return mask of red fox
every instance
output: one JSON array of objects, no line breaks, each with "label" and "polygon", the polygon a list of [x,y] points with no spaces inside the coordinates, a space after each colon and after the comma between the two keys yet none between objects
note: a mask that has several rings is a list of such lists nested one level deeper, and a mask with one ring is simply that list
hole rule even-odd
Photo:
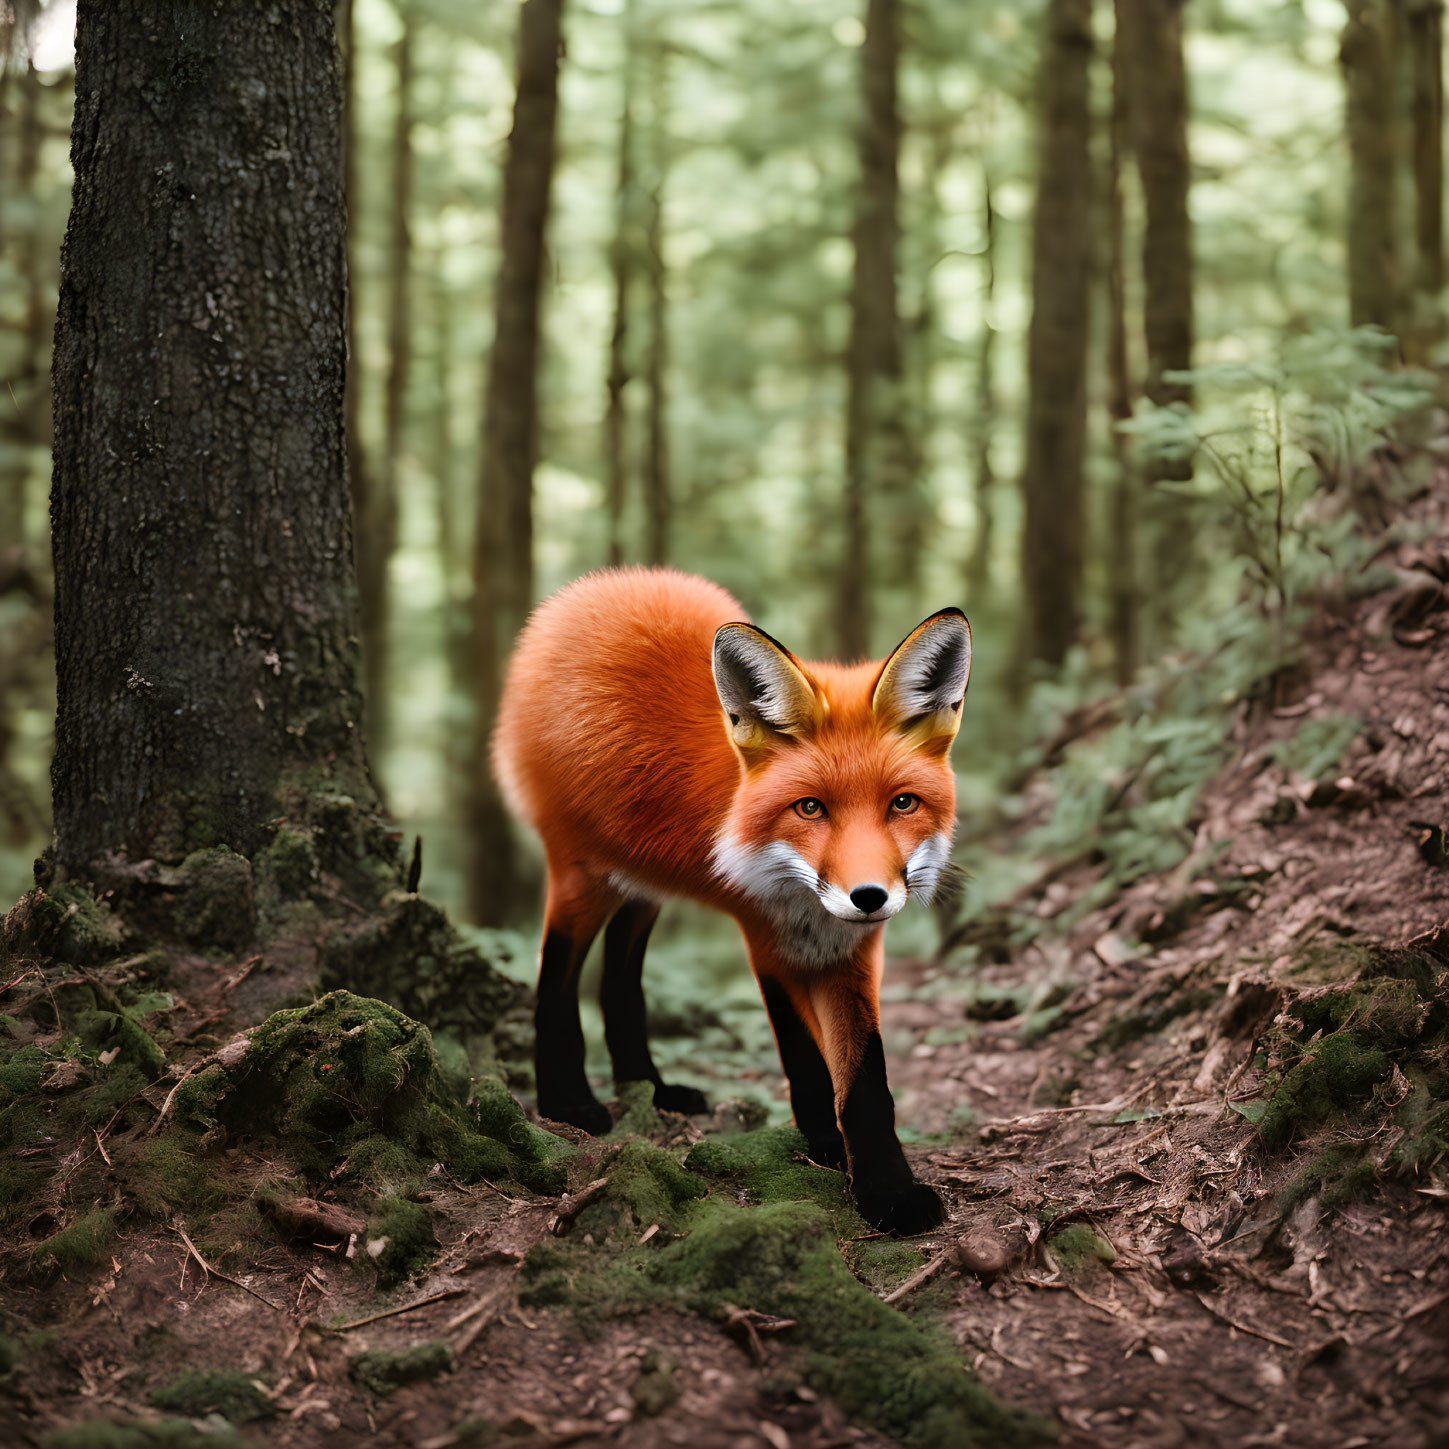
[{"label": "red fox", "polygon": [[915,1180],[896,1137],[877,1012],[885,925],[909,900],[928,901],[949,858],[956,798],[947,754],[958,727],[969,673],[972,640],[966,617],[953,607],[925,619],[884,662],[805,663],[747,621],[741,608],[721,587],[670,569],[629,568],[583,576],[539,605],[521,633],[507,675],[492,749],[497,779],[512,812],[539,831],[547,857],[547,897],[536,1015],[539,1113],[600,1134],[611,1122],[586,1080],[577,995],[579,970],[596,933],[605,928],[601,1005],[615,1081],[649,1080],[662,1108],[689,1113],[709,1110],[703,1093],[663,1082],[648,1049],[641,975],[647,940],[664,896],[683,896],[717,907],[737,919],[771,1019],[797,1123],[816,1162],[847,1170],[861,1215],[881,1230],[911,1234],[938,1224],[944,1212],[935,1190]]}]

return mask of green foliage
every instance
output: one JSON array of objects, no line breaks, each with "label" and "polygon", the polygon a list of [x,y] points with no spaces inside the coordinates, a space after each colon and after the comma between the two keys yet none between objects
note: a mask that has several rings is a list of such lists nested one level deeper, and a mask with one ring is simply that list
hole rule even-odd
[{"label": "green foliage", "polygon": [[1348,747],[1359,733],[1361,722],[1354,717],[1338,713],[1303,720],[1291,738],[1275,748],[1275,756],[1289,769],[1310,779],[1319,779],[1334,771]]}]

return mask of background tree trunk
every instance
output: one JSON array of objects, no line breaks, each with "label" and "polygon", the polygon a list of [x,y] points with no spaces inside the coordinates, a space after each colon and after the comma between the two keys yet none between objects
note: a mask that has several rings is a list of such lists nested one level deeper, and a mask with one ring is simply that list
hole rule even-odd
[{"label": "background tree trunk", "polygon": [[614,313],[610,339],[605,426],[608,522],[608,563],[617,567],[625,558],[623,524],[628,489],[627,408],[625,393],[631,375],[628,348],[631,297],[637,258],[637,207],[634,156],[634,103],[636,36],[633,24],[633,0],[626,0],[622,20],[623,52],[615,198],[614,237],[609,255],[614,289]]},{"label": "background tree trunk", "polygon": [[249,854],[267,839],[267,822],[304,806],[319,773],[365,808],[376,804],[363,747],[355,673],[355,621],[343,428],[346,278],[339,65],[331,0],[278,0],[272,7],[154,6],[146,0],[81,0],[78,23],[73,205],[64,248],[54,372],[55,459],[52,501],[58,703],[54,782],[57,863],[73,877],[88,878],[105,854],[170,861],[217,842]]},{"label": "background tree trunk", "polygon": [[1107,347],[1107,403],[1113,455],[1117,469],[1111,496],[1109,539],[1108,615],[1117,684],[1126,687],[1138,665],[1138,608],[1135,539],[1137,519],[1136,482],[1132,452],[1118,425],[1131,418],[1133,410],[1126,313],[1124,210],[1122,190],[1122,160],[1127,123],[1126,40],[1123,11],[1132,0],[1117,0],[1112,65],[1112,107],[1110,121],[1106,212],[1108,308]]},{"label": "background tree trunk", "polygon": [[[1190,387],[1167,380],[1166,374],[1191,367],[1194,331],[1192,239],[1189,206],[1188,98],[1183,50],[1182,0],[1118,0],[1116,16],[1125,104],[1125,123],[1140,179],[1144,218],[1142,245],[1143,323],[1145,342],[1143,393],[1157,407],[1192,402]],[[1197,566],[1188,502],[1182,495],[1151,486],[1160,481],[1183,481],[1192,477],[1192,459],[1141,459],[1141,518],[1146,564],[1141,593],[1150,604],[1150,625],[1165,639],[1182,600],[1190,593]]]},{"label": "background tree trunk", "polygon": [[1049,0],[1039,79],[1040,132],[1038,188],[1032,240],[1032,314],[1028,345],[1028,401],[1023,489],[1024,513],[1022,572],[1026,606],[1025,657],[1060,665],[1078,633],[1083,556],[1083,474],[1086,419],[1086,367],[1088,334],[1089,248],[1081,242],[1090,229],[1089,96],[1088,76],[1092,53],[1091,0]]},{"label": "background tree trunk", "polygon": [[870,516],[875,502],[886,512],[907,502],[892,491],[900,483],[890,450],[895,415],[901,406],[902,371],[896,285],[899,125],[897,110],[897,72],[900,44],[899,0],[867,0],[864,42],[861,51],[862,112],[859,130],[860,173],[853,233],[854,265],[851,298],[851,329],[848,343],[843,554],[838,589],[837,627],[842,658],[865,657],[871,650],[871,597],[874,575],[868,540],[879,520]]},{"label": "background tree trunk", "polygon": [[661,51],[656,51],[652,87],[653,178],[648,199],[645,241],[649,283],[649,325],[645,369],[649,387],[643,484],[646,521],[646,557],[651,564],[663,564],[668,560],[671,495],[668,426],[668,367],[669,357],[667,271],[665,251],[664,194],[668,168],[668,107],[666,61]]},{"label": "background tree trunk", "polygon": [[384,438],[382,474],[365,514],[357,521],[359,581],[370,746],[375,756],[386,747],[390,732],[390,562],[397,543],[400,479],[411,356],[411,287],[412,253],[410,221],[413,191],[413,28],[417,22],[412,6],[406,0],[397,7],[402,31],[395,50],[396,84],[390,224],[388,313],[387,327],[389,363],[384,396]]},{"label": "background tree trunk", "polygon": [[471,777],[469,903],[474,921],[493,925],[518,908],[518,863],[511,827],[491,774],[489,746],[507,655],[533,601],[532,480],[537,448],[537,377],[540,343],[540,295],[555,148],[558,67],[563,0],[526,0],[519,10],[518,85],[503,181],[500,265],[495,295],[496,322],[484,403],[482,465],[475,543],[473,629],[478,715]]},{"label": "background tree trunk", "polygon": [[[347,225],[346,239],[348,288],[346,315],[347,372],[345,386],[345,441],[357,577],[365,575],[366,519],[370,511],[373,486],[362,431],[362,371],[358,340],[358,285],[362,272],[358,252],[361,207],[357,160],[359,148],[356,99],[356,45],[355,0],[336,0],[336,25],[343,63],[343,156]],[[365,712],[371,701],[364,701]]]},{"label": "background tree trunk", "polygon": [[1394,17],[1389,0],[1345,0],[1347,19],[1341,38],[1340,61],[1346,87],[1346,127],[1350,164],[1347,242],[1350,321],[1356,326],[1374,324],[1398,334],[1402,321],[1400,305],[1402,278],[1397,236],[1399,158],[1394,56]]},{"label": "background tree trunk", "polygon": [[1406,20],[1412,70],[1413,167],[1417,256],[1415,287],[1417,293],[1416,326],[1411,330],[1413,361],[1425,362],[1444,329],[1439,296],[1445,281],[1443,230],[1443,0],[1407,0]]},{"label": "background tree trunk", "polygon": [[996,336],[992,315],[995,293],[997,228],[992,175],[985,162],[981,167],[982,203],[982,229],[980,317],[974,384],[974,415],[973,432],[975,522],[967,573],[968,587],[972,601],[989,590],[994,529],[995,483],[992,449],[995,427],[995,406],[994,353]]}]

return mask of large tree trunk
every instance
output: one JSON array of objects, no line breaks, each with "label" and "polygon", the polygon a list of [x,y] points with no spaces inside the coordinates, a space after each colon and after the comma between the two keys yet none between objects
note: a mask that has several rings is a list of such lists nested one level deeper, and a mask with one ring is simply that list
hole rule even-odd
[{"label": "large tree trunk", "polygon": [[1398,248],[1398,193],[1399,155],[1394,53],[1396,28],[1392,0],[1345,0],[1347,19],[1341,38],[1340,59],[1346,90],[1345,120],[1350,163],[1347,241],[1350,320],[1354,326],[1374,324],[1397,333],[1401,325],[1402,272]]},{"label": "large tree trunk", "polygon": [[478,714],[471,780],[469,820],[472,851],[468,885],[470,912],[479,923],[494,924],[517,912],[518,863],[510,824],[491,774],[489,742],[496,715],[506,657],[533,601],[532,481],[537,449],[537,379],[540,344],[540,297],[555,148],[558,67],[563,0],[526,0],[519,10],[518,85],[503,181],[500,264],[495,294],[495,334],[488,368],[483,421],[483,450],[475,544],[473,628]]},{"label": "large tree trunk", "polygon": [[1083,499],[1090,252],[1089,76],[1092,51],[1091,0],[1049,0],[1038,87],[1040,116],[1038,188],[1033,231],[1032,264],[1033,307],[1028,346],[1029,398],[1022,488],[1024,504],[1022,567],[1026,620],[1025,658],[1060,664],[1078,634],[1083,560]]},{"label": "large tree trunk", "polygon": [[278,816],[296,817],[323,779],[364,806],[376,804],[361,738],[343,417],[346,282],[339,66],[331,0],[278,0],[266,7],[81,0],[78,16],[73,208],[65,241],[54,369],[55,453],[52,503],[58,703],[53,774],[57,863],[73,877],[91,878],[105,855],[175,862],[197,847],[223,843],[251,854]]},{"label": "large tree trunk", "polygon": [[897,107],[897,74],[900,46],[899,0],[867,0],[864,42],[861,51],[862,113],[859,128],[860,173],[853,235],[854,249],[850,335],[848,343],[843,554],[838,582],[837,626],[842,657],[864,657],[871,649],[871,593],[876,577],[868,539],[878,530],[880,515],[909,503],[903,492],[912,482],[901,465],[902,366],[897,301],[898,182],[897,169],[900,135]]},{"label": "large tree trunk", "polygon": [[624,561],[623,522],[628,489],[627,408],[625,392],[631,376],[628,348],[631,297],[637,260],[634,142],[635,31],[633,25],[633,0],[626,0],[622,23],[624,52],[621,76],[621,95],[615,199],[614,235],[610,251],[610,266],[614,287],[614,314],[610,339],[605,425],[608,525],[608,562],[615,567]]},{"label": "large tree trunk", "polygon": [[397,541],[400,477],[411,354],[411,285],[412,255],[410,220],[413,191],[413,8],[405,0],[397,6],[402,29],[395,51],[396,81],[390,220],[388,322],[389,367],[385,385],[383,467],[378,486],[369,498],[367,512],[357,520],[359,578],[365,682],[370,746],[376,758],[386,746],[390,731],[390,604],[389,569]]}]

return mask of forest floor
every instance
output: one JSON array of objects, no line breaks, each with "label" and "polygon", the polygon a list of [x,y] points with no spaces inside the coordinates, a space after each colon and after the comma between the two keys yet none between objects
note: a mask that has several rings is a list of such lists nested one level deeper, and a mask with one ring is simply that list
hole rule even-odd
[{"label": "forest floor", "polygon": [[[6,974],[12,1054],[0,1085],[56,1098],[98,1077],[106,1055],[58,1052],[53,1029],[77,981],[135,1004],[166,1064],[99,1123],[55,1108],[56,1127],[18,1138],[4,1192],[32,1192],[7,1234],[0,1362],[0,1439],[71,1446],[211,1443],[448,1445],[797,1446],[1038,1442],[1047,1420],[1066,1446],[1442,1445],[1449,1411],[1449,613],[1443,609],[1449,552],[1432,540],[1394,551],[1400,585],[1323,612],[1292,689],[1239,709],[1230,760],[1202,793],[1197,838],[1224,843],[1210,865],[1145,876],[1073,924],[1014,947],[1014,925],[1056,918],[1096,880],[1091,858],[1047,876],[976,925],[974,963],[891,962],[883,1025],[896,1099],[917,1168],[949,1201],[944,1227],[904,1245],[873,1237],[852,1214],[837,1175],[796,1160],[793,1136],[725,1100],[710,1123],[663,1116],[635,1095],[613,1135],[557,1151],[499,1107],[468,1151],[514,1153],[495,1171],[463,1171],[461,1141],[421,1096],[388,1118],[397,1083],[348,1076],[349,1110],[439,1163],[391,1187],[378,1138],[353,1135],[322,1165],[287,1146],[297,1078],[269,1067],[230,1103],[195,1086],[262,1040],[256,1024],[315,980],[317,952],[301,931],[278,931],[262,956],[184,953]],[[305,1018],[313,1073],[351,1072],[348,1043],[387,1029],[391,1063],[410,1062],[407,1030],[348,1001],[338,1019]],[[1313,719],[1356,719],[1354,740],[1319,779],[1295,776],[1278,747]],[[195,1130],[168,1158],[163,1120],[189,1113]],[[999,1416],[957,1366],[1035,1420]],[[729,1068],[699,1058],[696,1071],[731,1095]]]}]

